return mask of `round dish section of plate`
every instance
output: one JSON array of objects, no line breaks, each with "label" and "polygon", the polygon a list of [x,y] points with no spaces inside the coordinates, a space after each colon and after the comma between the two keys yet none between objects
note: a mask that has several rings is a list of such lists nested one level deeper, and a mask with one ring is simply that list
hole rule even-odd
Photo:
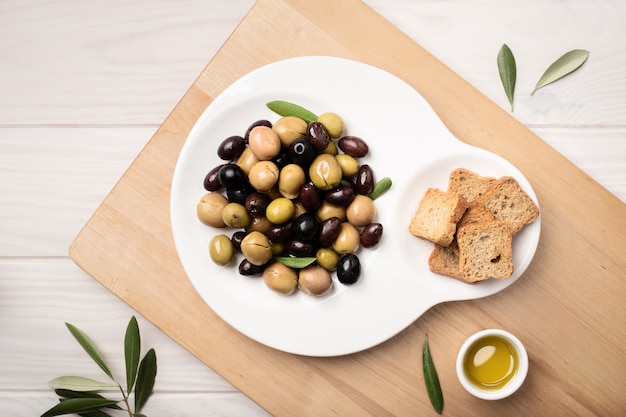
[{"label": "round dish section of plate", "polygon": [[[170,206],[174,241],[182,265],[191,283],[210,308],[235,329],[260,343],[285,352],[309,356],[339,356],[365,350],[385,341],[402,331],[432,306],[443,301],[483,297],[503,289],[519,277],[530,262],[538,241],[539,221],[531,225],[514,240],[517,266],[514,275],[507,281],[470,285],[433,274],[428,267],[427,243],[409,234],[407,229],[422,193],[429,185],[444,187],[450,167],[463,166],[484,175],[513,174],[536,201],[529,184],[513,166],[499,157],[464,144],[452,136],[424,99],[404,81],[378,68],[346,59],[314,56],[294,58],[276,62],[252,71],[225,89],[200,116],[183,146],[173,175]],[[384,232],[377,246],[357,250],[362,270],[358,281],[351,285],[341,284],[333,273],[331,290],[315,298],[298,291],[286,296],[270,290],[259,276],[243,276],[238,273],[237,261],[225,266],[216,265],[209,256],[208,246],[212,237],[226,231],[204,225],[197,217],[196,206],[205,192],[203,181],[208,171],[224,162],[217,155],[217,147],[227,137],[243,134],[252,123],[264,119],[273,122],[281,118],[265,105],[276,99],[297,104],[316,113],[334,112],[344,120],[346,128],[343,134],[356,136],[368,143],[369,153],[359,161],[371,166],[377,178],[390,177],[393,183],[391,189],[375,201],[377,222],[383,224]]]}]

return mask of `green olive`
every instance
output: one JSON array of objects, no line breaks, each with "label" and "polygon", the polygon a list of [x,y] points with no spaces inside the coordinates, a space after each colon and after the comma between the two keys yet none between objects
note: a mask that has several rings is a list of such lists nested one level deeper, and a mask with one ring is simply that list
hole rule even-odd
[{"label": "green olive", "polygon": [[211,258],[216,264],[221,265],[225,265],[229,264],[232,260],[234,256],[234,247],[232,242],[230,238],[224,234],[220,234],[215,236],[210,240],[209,245],[209,253]]},{"label": "green olive", "polygon": [[346,219],[346,208],[341,206],[330,203],[326,201],[323,201],[318,209],[316,213],[317,218],[322,222],[323,221],[331,218],[336,217],[342,221]]},{"label": "green olive", "polygon": [[277,133],[283,147],[288,148],[291,143],[295,140],[304,137],[306,132],[307,124],[305,121],[298,117],[292,116],[286,116],[281,118],[273,124],[272,129]]},{"label": "green olive", "polygon": [[328,190],[337,186],[340,182],[342,178],[342,170],[340,165],[335,156],[328,154],[320,154],[314,159],[309,168],[309,176],[314,185],[321,190]]},{"label": "green olive", "polygon": [[317,121],[321,123],[326,129],[328,133],[331,138],[339,138],[344,130],[345,126],[343,119],[338,115],[334,113],[330,112],[326,112],[318,115]]},{"label": "green olive", "polygon": [[259,231],[252,231],[245,236],[241,242],[241,252],[250,263],[258,266],[263,265],[270,261],[273,257],[272,246],[267,236]]},{"label": "green olive", "polygon": [[340,230],[338,235],[332,245],[333,249],[339,254],[355,253],[358,249],[360,245],[360,234],[357,228],[353,225],[347,222],[343,222],[340,226]]},{"label": "green olive", "polygon": [[333,249],[329,248],[320,248],[316,253],[316,261],[319,266],[329,271],[334,271],[337,267],[340,257]]},{"label": "green olive", "polygon": [[236,228],[246,228],[252,219],[244,206],[238,203],[230,202],[223,208],[222,213],[222,219],[225,225],[229,227]]},{"label": "green olive", "polygon": [[349,177],[353,176],[357,174],[359,170],[359,162],[353,157],[347,154],[339,154],[335,156],[340,166],[342,171],[342,175],[345,177]]},{"label": "green olive", "polygon": [[320,296],[327,292],[332,287],[332,280],[329,272],[325,269],[319,266],[309,266],[300,270],[298,276],[298,288],[308,295],[313,296]]},{"label": "green olive", "polygon": [[259,160],[270,160],[279,154],[281,149],[281,142],[279,137],[275,131],[266,126],[256,126],[250,131],[248,139],[248,147]]},{"label": "green olive", "polygon": [[266,216],[268,220],[272,223],[277,224],[282,224],[288,221],[293,217],[295,210],[294,203],[289,199],[284,197],[280,197],[271,201],[266,210]]},{"label": "green olive", "polygon": [[251,169],[259,160],[254,154],[250,148],[247,146],[237,160],[236,163],[242,170],[246,175],[249,175]]},{"label": "green olive", "polygon": [[278,180],[280,172],[278,168],[274,162],[264,160],[258,162],[252,166],[248,175],[248,179],[251,185],[258,191],[268,191],[272,189]]},{"label": "green olive", "polygon": [[283,196],[290,199],[294,199],[299,196],[300,191],[306,180],[304,170],[299,165],[291,163],[283,167],[280,171],[280,175],[278,181],[278,187],[281,194]]},{"label": "green olive", "polygon": [[217,193],[208,193],[201,198],[197,205],[197,216],[200,221],[206,225],[218,228],[224,228],[226,225],[222,218],[222,213],[224,208],[229,202],[227,198],[221,194]]},{"label": "green olive", "polygon": [[295,270],[279,262],[274,262],[266,267],[263,272],[263,278],[267,287],[282,294],[288,295],[294,292],[298,284],[298,275]]},{"label": "green olive", "polygon": [[364,195],[357,195],[346,209],[346,217],[350,223],[357,227],[362,227],[372,223],[373,220],[376,213],[376,208],[372,199]]},{"label": "green olive", "polygon": [[333,155],[337,155],[338,153],[338,148],[336,143],[334,142],[336,141],[331,140],[328,145],[323,151],[322,153]]}]

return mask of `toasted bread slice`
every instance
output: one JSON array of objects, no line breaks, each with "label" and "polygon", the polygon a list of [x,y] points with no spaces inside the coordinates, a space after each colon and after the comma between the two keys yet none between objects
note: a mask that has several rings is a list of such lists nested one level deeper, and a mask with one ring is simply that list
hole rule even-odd
[{"label": "toasted bread slice", "polygon": [[493,215],[496,220],[506,221],[514,234],[533,221],[539,216],[539,209],[527,193],[522,190],[517,180],[509,176],[505,176],[500,178],[486,191],[481,196],[474,200],[474,203],[483,204]]},{"label": "toasted bread slice", "polygon": [[471,203],[468,208],[461,218],[457,224],[457,229],[462,226],[466,224],[482,222],[486,222],[495,220],[495,218],[491,212],[483,204]]},{"label": "toasted bread slice", "polygon": [[477,174],[472,171],[465,168],[456,168],[450,175],[448,185],[448,190],[456,193],[464,197],[468,203],[470,203],[485,192],[496,180],[496,178],[483,176]]},{"label": "toasted bread slice", "polygon": [[466,200],[461,196],[453,192],[449,192],[434,188],[429,188],[422,199],[419,206],[412,219],[409,226],[409,232],[415,236],[434,242],[443,246],[447,246],[452,242],[456,229],[456,225],[464,213],[468,206]]},{"label": "toasted bread slice", "polygon": [[458,229],[456,237],[459,248],[459,267],[464,280],[472,283],[490,278],[503,279],[509,278],[512,274],[514,269],[513,261],[512,232],[507,222],[495,220],[490,222],[466,224]]},{"label": "toasted bread slice", "polygon": [[434,273],[451,277],[464,281],[463,276],[459,267],[459,263],[458,250],[456,251],[452,248],[453,244],[447,247],[435,244],[433,250],[428,259],[429,270]]}]

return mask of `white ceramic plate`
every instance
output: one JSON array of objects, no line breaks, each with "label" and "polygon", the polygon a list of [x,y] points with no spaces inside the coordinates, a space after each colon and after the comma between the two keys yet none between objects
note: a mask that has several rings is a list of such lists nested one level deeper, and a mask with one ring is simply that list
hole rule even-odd
[{"label": "white ceramic plate", "polygon": [[[441,302],[485,297],[505,289],[520,277],[532,260],[540,236],[540,218],[514,237],[515,272],[508,280],[490,280],[471,285],[430,272],[426,263],[433,244],[414,237],[406,230],[411,218],[428,186],[446,189],[449,175],[454,168],[464,167],[486,176],[510,175],[516,178],[524,190],[536,201],[532,188],[520,171],[499,156],[465,144],[453,137],[424,99],[405,82],[380,69],[349,60],[330,57],[300,57],[277,62],[257,69],[234,83],[212,102],[196,123],[182,149],[174,174],[171,193],[171,219],[175,244],[182,264],[191,282],[208,305],[231,326],[254,340],[282,351],[309,356],[337,356],[364,350],[387,340],[406,328],[431,307]],[[216,155],[217,146],[225,137],[243,133],[252,122],[261,119],[275,121],[280,117],[267,109],[265,104],[273,100],[285,100],[297,103],[319,114],[328,111],[336,112],[344,118],[349,134],[361,137],[369,144],[370,154],[362,161],[371,165],[378,179],[388,175],[393,181],[392,189],[377,201],[377,220],[384,225],[383,239],[376,248],[359,250],[362,271],[359,282],[349,287],[335,281],[332,290],[325,296],[314,298],[298,292],[287,297],[271,291],[264,284],[262,278],[241,276],[237,271],[238,261],[227,267],[216,266],[209,257],[207,247],[210,237],[225,231],[204,226],[196,217],[196,204],[205,192],[202,183],[207,171],[222,162]]]}]

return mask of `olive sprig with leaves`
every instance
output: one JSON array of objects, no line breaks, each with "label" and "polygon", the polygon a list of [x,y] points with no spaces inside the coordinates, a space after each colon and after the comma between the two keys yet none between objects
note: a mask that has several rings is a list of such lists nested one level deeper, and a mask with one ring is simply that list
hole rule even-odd
[{"label": "olive sprig with leaves", "polygon": [[[82,347],[111,380],[110,382],[103,382],[80,376],[61,376],[48,382],[60,398],[60,402],[41,416],[46,417],[70,414],[78,414],[89,417],[106,417],[111,415],[106,412],[112,410],[120,410],[127,411],[129,417],[146,417],[140,412],[152,393],[157,371],[156,352],[151,348],[140,361],[141,343],[139,328],[136,319],[133,315],[127,326],[124,341],[124,350],[126,374],[126,389],[121,385],[112,373],[104,358],[90,338],[82,331],[70,323],[66,323],[66,327]],[[105,390],[109,390],[118,388],[122,398],[109,399],[97,393]],[[130,397],[134,390],[134,406],[132,409]]]}]

